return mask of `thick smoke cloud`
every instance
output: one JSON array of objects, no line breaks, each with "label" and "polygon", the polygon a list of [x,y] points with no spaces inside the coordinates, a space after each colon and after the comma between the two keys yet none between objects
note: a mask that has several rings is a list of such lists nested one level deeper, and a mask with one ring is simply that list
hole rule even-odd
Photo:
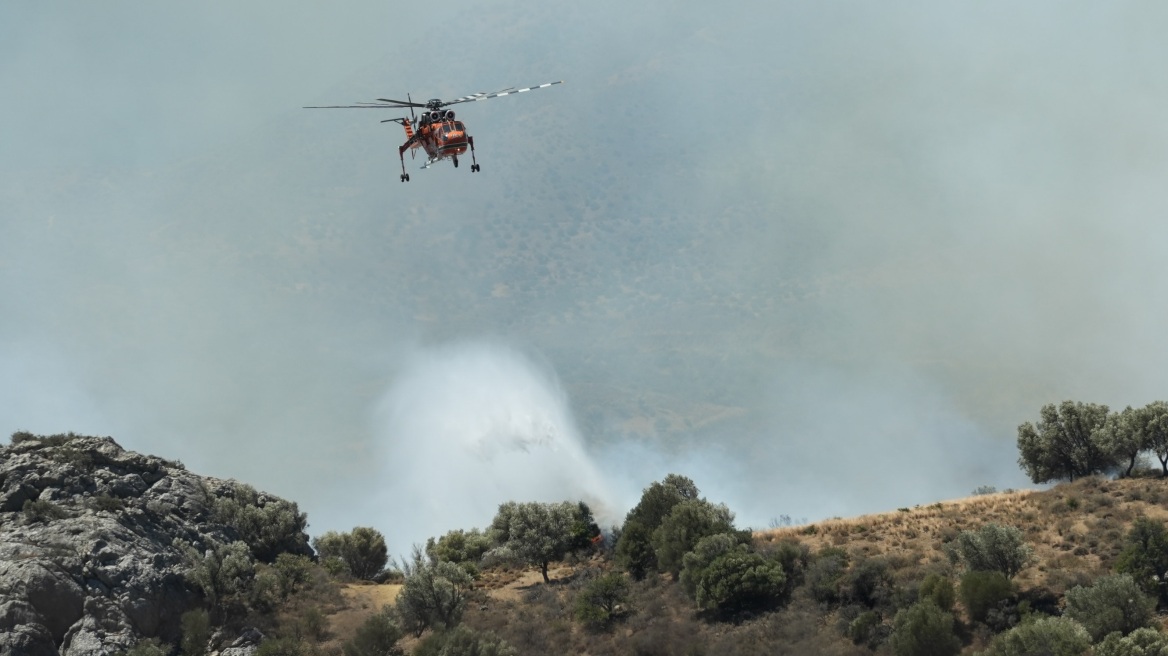
[{"label": "thick smoke cloud", "polygon": [[[1162,247],[1168,240],[1168,126],[1160,116],[1168,101],[1168,10],[1155,3],[1009,3],[886,5],[813,3],[637,5],[601,2],[456,2],[429,13],[369,1],[338,8],[298,2],[143,7],[129,2],[0,5],[0,426],[3,431],[108,433],[133,448],[183,460],[192,470],[243,480],[300,502],[316,532],[373,524],[400,546],[461,525],[482,525],[501,496],[591,499],[619,518],[649,482],[679,471],[755,526],[782,514],[815,519],[961,496],[980,485],[1023,486],[1013,451],[1014,430],[1047,403],[1073,398],[1121,407],[1163,398],[1168,318]],[[475,137],[482,174],[442,166],[397,182],[400,128],[364,111],[303,110],[299,107],[403,96],[444,98],[559,79],[563,86],[457,108]],[[423,497],[405,482],[446,458],[458,463],[457,497]],[[473,27],[437,47],[431,34],[451,22]]]}]

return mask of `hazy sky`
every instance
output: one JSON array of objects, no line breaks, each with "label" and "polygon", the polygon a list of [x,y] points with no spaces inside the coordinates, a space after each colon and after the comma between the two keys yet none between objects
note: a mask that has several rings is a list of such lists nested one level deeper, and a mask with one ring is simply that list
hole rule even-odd
[{"label": "hazy sky", "polygon": [[[396,553],[445,529],[485,524],[498,501],[588,498],[615,522],[649,483],[677,470],[756,527],[781,514],[810,519],[875,511],[1027,483],[1016,465],[1015,428],[1046,403],[1070,399],[1126,406],[1164,398],[1168,189],[1167,9],[1157,3],[746,3],[714,9],[708,4],[450,2],[424,9],[415,3],[209,3],[178,5],[8,2],[0,11],[0,430],[110,434],[128,448],[182,460],[196,472],[242,480],[295,500],[308,512],[312,533],[371,524],[386,533]],[[385,97],[446,98],[564,79],[563,86],[456,108],[475,136],[481,173],[407,160],[412,182],[398,183],[400,130],[375,111],[299,109]]]}]

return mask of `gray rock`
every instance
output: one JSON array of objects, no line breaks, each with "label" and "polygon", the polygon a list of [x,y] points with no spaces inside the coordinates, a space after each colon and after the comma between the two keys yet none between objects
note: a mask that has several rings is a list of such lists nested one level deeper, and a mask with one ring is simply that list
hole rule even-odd
[{"label": "gray rock", "polygon": [[[233,529],[213,521],[214,499],[233,492],[235,483],[189,473],[177,463],[126,451],[110,438],[56,436],[41,439],[31,438],[0,448],[0,656],[111,656],[151,637],[173,646],[179,639],[181,614],[202,604],[201,594],[183,577],[188,567],[184,543],[202,552],[213,545],[238,539]],[[43,512],[34,516],[23,512],[26,501],[41,501]],[[244,641],[233,647],[241,654],[252,654],[259,642]]]}]

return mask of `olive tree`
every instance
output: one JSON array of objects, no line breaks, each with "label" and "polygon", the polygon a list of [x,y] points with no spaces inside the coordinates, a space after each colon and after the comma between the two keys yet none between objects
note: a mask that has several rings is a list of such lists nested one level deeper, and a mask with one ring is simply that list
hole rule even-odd
[{"label": "olive tree", "polygon": [[396,600],[396,608],[405,628],[418,637],[427,628],[452,628],[460,622],[473,581],[470,575],[457,564],[450,562],[434,562],[425,557],[420,547],[414,546],[411,562],[403,563],[401,568],[406,577]]},{"label": "olive tree", "polygon": [[698,499],[699,490],[691,479],[677,474],[669,474],[661,482],[655,482],[645,489],[639,502],[626,516],[621,535],[615,547],[615,552],[618,562],[638,580],[657,568],[657,560],[652,543],[653,534],[676,505],[684,501]]},{"label": "olive tree", "polygon": [[1065,593],[1066,606],[1065,615],[1081,624],[1090,635],[1093,641],[1099,641],[1112,632],[1119,632],[1124,635],[1151,624],[1155,610],[1155,601],[1140,588],[1129,574],[1120,574],[1102,577],[1090,586],[1077,586]]},{"label": "olive tree", "polygon": [[1092,641],[1086,629],[1073,619],[1063,616],[1042,618],[1021,624],[997,636],[986,651],[981,652],[981,656],[1082,656],[1090,648]]},{"label": "olive tree", "polygon": [[1145,592],[1163,597],[1167,592],[1162,585],[1164,576],[1168,573],[1168,529],[1162,521],[1140,516],[1133,523],[1125,539],[1124,546],[1115,563],[1116,572],[1131,575],[1133,579]]},{"label": "olive tree", "polygon": [[975,531],[964,531],[959,534],[956,543],[957,553],[970,571],[997,571],[1010,578],[1018,574],[1033,558],[1033,549],[1026,542],[1023,532],[1016,527],[987,523]]},{"label": "olive tree", "polygon": [[1116,464],[1113,453],[1103,441],[1102,430],[1108,417],[1109,406],[1069,401],[1065,401],[1058,405],[1049,404],[1042,407],[1039,422],[1019,425],[1017,443],[1020,455],[1018,463],[1034,483],[1039,483],[1081,477],[1105,471]]},{"label": "olive tree", "polygon": [[500,546],[491,552],[495,558],[514,560],[539,567],[545,583],[550,582],[548,575],[549,564],[589,544],[589,540],[581,537],[591,531],[596,531],[591,535],[598,535],[599,531],[586,504],[569,502],[549,503],[531,502],[527,503],[507,502],[500,505],[491,525],[490,532],[494,542]]},{"label": "olive tree", "polygon": [[1163,656],[1168,655],[1168,636],[1153,628],[1140,628],[1125,636],[1118,632],[1111,633],[1095,647],[1094,656]]},{"label": "olive tree", "polygon": [[724,504],[714,504],[704,499],[688,499],[674,506],[653,533],[651,543],[660,571],[671,573],[676,581],[682,568],[685,554],[693,550],[701,538],[722,533],[734,533],[733,514]]},{"label": "olive tree", "polygon": [[1163,476],[1168,477],[1168,403],[1161,401],[1155,401],[1138,410],[1136,419],[1146,441],[1146,447],[1155,453],[1162,466]]},{"label": "olive tree", "polygon": [[310,555],[307,533],[307,515],[299,510],[296,503],[260,493],[250,485],[236,484],[231,488],[230,495],[215,500],[212,510],[215,521],[232,527],[248,545],[256,559],[266,563],[273,563],[278,555],[285,552]]},{"label": "olive tree", "polygon": [[202,591],[212,610],[223,616],[227,606],[241,600],[248,591],[255,576],[255,571],[251,551],[246,543],[239,541],[226,545],[214,543],[211,548],[202,553],[190,546],[186,547],[185,554],[187,566],[186,579]]},{"label": "olive tree", "polygon": [[313,546],[321,559],[338,559],[343,562],[351,574],[358,579],[371,580],[384,569],[388,561],[388,552],[384,537],[379,531],[369,527],[355,527],[351,532],[341,533],[330,531],[313,540]]}]

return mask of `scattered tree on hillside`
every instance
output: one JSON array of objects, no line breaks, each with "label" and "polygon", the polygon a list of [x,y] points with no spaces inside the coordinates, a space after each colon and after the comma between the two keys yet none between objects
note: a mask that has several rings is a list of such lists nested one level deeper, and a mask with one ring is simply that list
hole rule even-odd
[{"label": "scattered tree on hillside", "polygon": [[1016,527],[987,523],[975,531],[964,531],[959,534],[955,542],[957,555],[964,561],[968,569],[974,571],[997,571],[1012,579],[1033,559],[1033,549],[1026,542],[1023,532]]},{"label": "scattered tree on hillside", "polygon": [[651,543],[660,571],[670,573],[676,581],[682,568],[684,555],[693,550],[699,540],[707,536],[734,532],[733,514],[724,503],[716,505],[704,499],[688,499],[674,506],[653,533]]},{"label": "scattered tree on hillside", "polygon": [[1168,636],[1153,628],[1140,628],[1125,636],[1118,632],[1111,633],[1100,643],[1095,647],[1094,656],[1160,656],[1168,653]]},{"label": "scattered tree on hillside", "polygon": [[379,612],[371,616],[356,630],[355,635],[343,644],[342,649],[344,656],[401,656],[405,652],[397,644],[403,636],[403,632],[391,611],[391,607],[386,606]]},{"label": "scattered tree on hillside", "polygon": [[428,628],[452,628],[460,622],[473,581],[470,575],[457,564],[450,562],[433,562],[425,557],[420,547],[414,546],[411,562],[403,563],[401,568],[405,575],[403,586],[396,600],[396,608],[405,629],[418,636]]},{"label": "scattered tree on hillside", "polygon": [[1123,477],[1130,476],[1138,461],[1140,453],[1147,449],[1150,445],[1141,425],[1141,410],[1134,410],[1129,406],[1122,411],[1110,414],[1099,431],[1098,438],[1101,447],[1110,454],[1115,463],[1123,469]]},{"label": "scattered tree on hillside", "polygon": [[1115,564],[1115,572],[1131,575],[1133,579],[1145,592],[1164,598],[1168,593],[1164,586],[1163,577],[1168,571],[1168,529],[1162,521],[1140,516],[1134,522],[1125,539],[1124,547]]},{"label": "scattered tree on hillside", "polygon": [[550,582],[548,575],[548,563],[561,559],[568,554],[590,544],[590,540],[582,540],[582,536],[593,530],[592,536],[600,535],[587,504],[566,502],[554,503],[525,503],[507,502],[500,505],[490,529],[493,541],[501,547],[491,552],[494,557],[502,559],[511,559],[539,567],[545,583]]},{"label": "scattered tree on hillside", "polygon": [[420,642],[414,651],[412,656],[516,656],[518,652],[506,642],[491,632],[479,632],[464,625],[460,625],[451,630],[435,632]]},{"label": "scattered tree on hillside", "polygon": [[657,561],[652,544],[653,534],[673,508],[682,501],[698,499],[699,490],[691,479],[675,474],[669,474],[661,482],[655,482],[645,489],[639,502],[627,515],[615,551],[618,562],[637,579],[641,579],[648,573],[657,570]]},{"label": "scattered tree on hillside", "polygon": [[593,628],[603,627],[615,616],[620,605],[627,603],[629,595],[629,585],[625,575],[619,572],[608,572],[588,582],[578,594],[574,603],[574,614],[577,620]]},{"label": "scattered tree on hillside", "polygon": [[700,608],[730,613],[774,606],[783,600],[788,590],[787,578],[782,565],[778,560],[768,559],[753,550],[743,541],[742,536],[734,533],[722,533],[703,537],[684,557],[684,565],[680,577],[682,585]]},{"label": "scattered tree on hillside", "polygon": [[1139,426],[1144,435],[1147,448],[1155,453],[1162,466],[1163,476],[1168,477],[1168,403],[1161,401],[1155,401],[1140,409],[1138,416]]},{"label": "scattered tree on hillside", "polygon": [[1101,431],[1108,417],[1108,407],[1104,405],[1065,401],[1058,405],[1048,404],[1040,410],[1041,419],[1035,424],[1028,422],[1019,426],[1017,442],[1020,454],[1018,462],[1034,483],[1076,478],[1102,472],[1113,466],[1115,462],[1113,454],[1102,441]]},{"label": "scattered tree on hillside", "polygon": [[355,527],[351,532],[341,533],[330,531],[314,539],[312,544],[321,559],[338,559],[343,562],[351,575],[359,579],[370,580],[383,571],[388,561],[388,552],[384,537],[379,531],[369,527]]},{"label": "scattered tree on hillside", "polygon": [[473,529],[466,531],[460,529],[450,531],[436,540],[432,537],[428,539],[425,549],[426,553],[433,561],[447,561],[460,564],[465,562],[478,563],[482,556],[492,547],[490,537],[478,529]]},{"label": "scattered tree on hillside", "polygon": [[899,611],[894,618],[893,629],[889,642],[896,656],[953,656],[961,651],[961,642],[954,630],[954,618],[952,614],[941,609],[930,600],[926,600]]},{"label": "scattered tree on hillside", "polygon": [[307,525],[307,513],[300,512],[296,503],[263,495],[250,485],[236,484],[233,488],[230,496],[216,499],[213,508],[214,519],[235,529],[243,541],[247,543],[256,559],[266,563],[274,562],[278,554],[284,552],[308,554],[308,535],[304,532]]},{"label": "scattered tree on hillside", "polygon": [[247,544],[240,540],[227,545],[216,544],[204,553],[200,553],[192,547],[186,547],[187,570],[185,574],[188,581],[200,589],[212,610],[221,618],[225,616],[227,607],[235,603],[240,602],[249,589],[255,574],[251,551]]},{"label": "scattered tree on hillside", "polygon": [[1069,617],[1059,616],[1052,616],[1021,624],[995,637],[988,650],[982,652],[982,656],[1082,656],[1090,647],[1092,643],[1091,637],[1083,626]]},{"label": "scattered tree on hillside", "polygon": [[1082,625],[1087,631],[1093,641],[1098,642],[1112,632],[1118,632],[1125,635],[1137,629],[1151,625],[1155,610],[1155,601],[1142,591],[1129,574],[1120,574],[1103,577],[1088,587],[1078,586],[1066,592],[1065,597],[1066,606],[1065,615]]}]

